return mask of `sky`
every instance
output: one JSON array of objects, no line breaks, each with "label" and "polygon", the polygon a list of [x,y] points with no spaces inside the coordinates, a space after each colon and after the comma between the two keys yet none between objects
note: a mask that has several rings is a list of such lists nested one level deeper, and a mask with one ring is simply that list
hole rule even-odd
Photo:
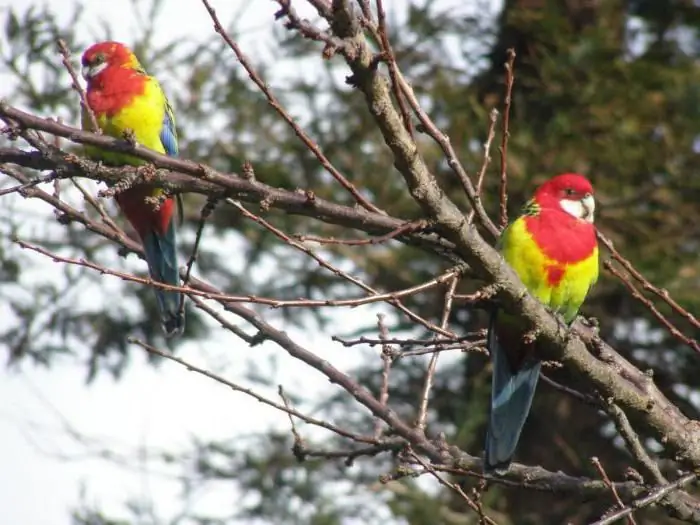
[{"label": "sky", "polygon": [[[0,506],[3,523],[49,525],[70,523],[69,511],[82,503],[104,510],[109,517],[123,515],[125,501],[142,494],[156,502],[164,518],[179,511],[177,471],[154,470],[147,457],[155,451],[186,447],[192,437],[225,439],[241,433],[239,414],[246,414],[246,434],[271,427],[288,428],[287,417],[241,394],[237,394],[172,362],[163,362],[157,369],[147,365],[143,355],[136,351],[127,373],[117,382],[102,374],[91,386],[84,385],[85,365],[66,360],[44,370],[26,362],[17,368],[0,369],[0,459]],[[212,325],[210,340],[180,346],[177,356],[206,368],[215,368],[228,379],[241,381],[250,353],[242,342]],[[247,28],[240,41],[243,51],[255,55],[271,27],[276,3],[258,0],[211,0],[224,24],[238,14],[240,27]],[[114,39],[128,42],[136,21],[129,1],[85,0],[84,27],[77,28],[79,33],[100,39],[100,20],[107,20]],[[275,381],[282,383],[289,392],[329,392],[328,380],[295,361],[269,343],[255,350],[255,358],[262,362],[275,355],[279,360]],[[166,0],[167,24],[157,36],[166,41],[213,31],[211,21],[199,0]],[[328,334],[311,335],[295,326],[282,326],[291,336],[343,370],[348,369],[373,352],[350,350],[329,341]],[[385,307],[366,307],[343,311],[331,333],[349,333]],[[68,17],[74,4],[73,0],[51,0],[52,9]],[[221,498],[214,496],[205,505],[231,505],[230,493]],[[302,16],[314,17],[299,0],[296,7]],[[55,264],[46,260],[46,272],[59,272]],[[13,0],[0,0],[0,13],[12,4]],[[141,452],[141,461],[133,461],[136,451]],[[391,7],[402,5],[405,0],[395,0]],[[31,207],[37,204],[29,201],[21,205]]]}]

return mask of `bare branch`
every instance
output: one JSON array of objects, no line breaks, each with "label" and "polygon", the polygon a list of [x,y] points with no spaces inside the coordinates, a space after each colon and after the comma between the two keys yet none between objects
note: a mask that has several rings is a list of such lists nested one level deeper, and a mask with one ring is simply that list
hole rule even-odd
[{"label": "bare branch", "polygon": [[[359,287],[372,295],[360,302],[355,302],[342,304],[336,301],[323,300],[317,301],[307,300],[278,302],[273,306],[319,306],[323,305],[332,306],[334,302],[336,306],[356,306],[373,302],[385,301],[398,309],[410,319],[441,335],[450,335],[449,331],[435,325],[412,311],[400,302],[399,298],[432,288],[460,274],[466,268],[454,268],[429,282],[399,293],[381,294],[367,284],[330,264],[301,243],[296,241],[264,219],[250,212],[239,203],[231,199],[225,200],[237,209],[246,217],[260,224],[286,243],[309,256],[325,269]],[[377,300],[371,297],[384,297]]]},{"label": "bare branch", "polygon": [[646,307],[652,314],[669,332],[675,338],[691,347],[695,352],[700,353],[700,343],[696,340],[686,335],[662,314],[655,305],[640,292],[631,280],[627,278],[609,261],[604,261],[604,268],[620,280],[628,290],[632,296],[646,306]]},{"label": "bare branch", "polygon": [[62,57],[62,63],[72,79],[72,89],[77,92],[80,98],[81,111],[86,115],[92,131],[99,134],[101,130],[94,113],[87,102],[87,96],[85,92],[82,88],[79,81],[78,76],[71,62],[71,54],[64,40],[59,38],[56,43],[59,51]]},{"label": "bare branch", "polygon": [[613,421],[618,432],[624,441],[629,451],[643,469],[647,477],[653,482],[660,485],[667,483],[666,479],[661,472],[658,465],[653,460],[646,451],[639,437],[634,430],[624,412],[616,404],[611,404],[607,407],[607,411]]},{"label": "bare branch", "polygon": [[342,187],[349,192],[360,205],[370,211],[381,214],[385,214],[385,212],[370,202],[358,192],[355,186],[334,167],[315,142],[307,135],[282,106],[245,56],[238,45],[230,36],[221,24],[214,9],[207,0],[201,0],[214,24],[214,29],[223,39],[235,54],[237,59],[246,71],[251,79],[265,96],[270,105],[290,127],[308,149],[315,155],[319,162],[334,179],[339,182]]},{"label": "bare branch", "polygon": [[[434,352],[431,356],[425,378],[420,400],[416,427],[424,432],[426,425],[429,397],[439,356],[439,352]],[[448,285],[444,300],[444,304],[440,327],[445,331],[448,325],[449,319],[452,309],[454,295],[458,281],[458,276],[454,276]]]},{"label": "bare branch", "polygon": [[[171,193],[193,192],[213,197],[234,197],[243,201],[280,209],[292,214],[302,215],[333,224],[353,228],[373,234],[385,234],[396,230],[405,225],[406,221],[327,201],[304,192],[290,191],[272,187],[245,176],[233,174],[223,174],[207,166],[178,158],[162,155],[136,144],[130,144],[121,139],[95,134],[33,115],[8,105],[0,100],[0,118],[15,125],[44,131],[81,144],[88,144],[112,151],[125,152],[150,162],[160,169],[150,175],[150,183],[161,186]],[[39,170],[53,169],[58,171],[58,177],[81,176],[114,184],[139,177],[138,167],[111,168],[55,148],[49,149],[45,148],[38,152],[27,152],[14,148],[0,147],[0,163],[9,162]],[[456,260],[451,254],[453,244],[434,235],[417,232],[408,232],[396,236],[397,240],[420,246],[438,247],[438,253]],[[160,170],[173,170],[176,174]]]},{"label": "bare branch", "polygon": [[414,133],[413,125],[410,114],[405,102],[403,93],[399,85],[398,77],[400,74],[394,52],[389,40],[386,23],[386,15],[382,0],[376,0],[377,11],[378,15],[378,33],[383,51],[383,57],[388,66],[392,89],[394,97],[398,104],[404,122],[404,126],[412,138]]},{"label": "bare branch", "polygon": [[[624,509],[624,505],[615,487],[608,477],[608,476],[598,458],[596,457],[591,458],[591,462],[596,468],[599,472],[604,482],[609,488],[615,500],[620,507]],[[637,525],[634,519],[630,513],[627,517],[628,525]]]},{"label": "bare branch", "polygon": [[499,199],[500,220],[499,224],[502,230],[508,225],[507,205],[507,155],[508,141],[510,134],[509,128],[510,122],[510,115],[512,96],[512,92],[514,81],[514,65],[516,54],[515,49],[511,48],[507,52],[508,57],[505,66],[505,72],[506,88],[504,108],[503,130],[500,151],[501,169],[500,176]]},{"label": "bare branch", "polygon": [[390,240],[402,234],[415,231],[420,231],[428,227],[428,222],[424,220],[407,222],[398,228],[384,235],[379,236],[366,239],[344,239],[326,238],[313,235],[301,234],[297,234],[290,236],[302,242],[310,241],[322,244],[336,244],[353,246],[381,244]]},{"label": "bare branch", "polygon": [[204,376],[233,390],[247,395],[265,405],[298,418],[306,423],[326,429],[342,437],[358,442],[372,444],[376,444],[374,439],[356,434],[331,424],[325,421],[308,416],[284,404],[280,404],[269,399],[257,393],[252,390],[241,386],[205,369],[201,368],[173,355],[169,352],[160,350],[136,338],[129,338],[129,342],[138,345],[149,353],[174,362],[184,367],[188,370]]},{"label": "bare branch", "polygon": [[666,485],[660,486],[653,489],[645,496],[635,500],[631,503],[618,511],[590,524],[591,525],[610,525],[625,517],[630,516],[634,511],[651,505],[661,500],[669,494],[689,483],[695,481],[697,477],[697,473],[687,473],[675,481]]},{"label": "bare branch", "polygon": [[[389,376],[394,357],[394,352],[389,343],[383,343],[381,356],[383,364],[382,373],[382,380],[379,397],[379,401],[384,407],[388,407],[389,391]],[[389,339],[388,328],[386,327],[384,314],[377,314],[377,320],[380,340],[385,341]],[[375,427],[374,434],[376,438],[381,437],[382,421],[378,419],[375,422]]]},{"label": "bare branch", "polygon": [[[495,137],[495,128],[498,116],[498,109],[493,108],[490,113],[490,122],[486,140],[484,144],[484,154],[482,164],[477,177],[477,182],[475,192],[479,200],[481,199],[482,189],[486,171],[491,161],[491,156],[490,151],[492,143]],[[468,214],[468,222],[472,223],[476,212],[473,208]]]},{"label": "bare branch", "polygon": [[479,515],[480,522],[490,525],[497,525],[497,523],[483,513],[483,509],[466,494],[458,484],[450,482],[446,480],[436,472],[434,468],[415,453],[411,453],[413,459],[423,467],[427,473],[431,474],[440,484],[445,486],[454,491],[464,500],[467,505]]}]

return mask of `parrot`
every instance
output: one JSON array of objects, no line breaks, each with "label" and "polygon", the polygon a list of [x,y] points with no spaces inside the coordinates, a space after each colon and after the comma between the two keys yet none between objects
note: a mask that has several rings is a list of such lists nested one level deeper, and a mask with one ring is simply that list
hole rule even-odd
[{"label": "parrot", "polygon": [[[90,46],[82,55],[82,75],[87,83],[86,100],[102,133],[119,138],[130,137],[138,143],[159,153],[175,157],[178,153],[178,143],[173,110],[158,81],[147,74],[132,51],[121,42],[105,41]],[[163,198],[163,189],[136,185],[114,196],[119,207],[141,239],[150,276],[153,280],[176,286],[180,284],[177,256],[177,242],[173,215],[175,204],[173,197]],[[155,289],[163,330],[167,338],[184,332],[184,309],[180,307],[183,299],[179,292]],[[112,165],[144,165],[145,161],[128,154],[108,151],[92,146],[86,146],[86,154],[93,159]],[[95,131],[89,114],[84,108],[82,116],[82,129]],[[161,199],[159,206],[147,201],[148,196]]]},{"label": "parrot", "polygon": [[[536,189],[533,197],[523,207],[521,213],[501,234],[499,246],[502,255],[519,277],[530,293],[552,311],[561,315],[568,326],[573,322],[590,289],[598,279],[599,271],[598,248],[594,220],[595,204],[593,188],[589,180],[580,174],[565,173],[551,178]],[[493,365],[490,410],[485,447],[484,471],[488,473],[502,474],[507,472],[531,406],[539,376],[541,363],[536,354],[536,341],[525,341],[517,330],[517,317],[495,308],[491,313],[487,335],[487,346]]]}]

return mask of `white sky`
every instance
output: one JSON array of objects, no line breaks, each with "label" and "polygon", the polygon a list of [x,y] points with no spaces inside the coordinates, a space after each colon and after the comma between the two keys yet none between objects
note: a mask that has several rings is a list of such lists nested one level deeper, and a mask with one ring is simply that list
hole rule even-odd
[{"label": "white sky", "polygon": [[[0,399],[4,399],[0,413],[0,510],[3,524],[59,525],[69,523],[69,509],[78,505],[81,483],[85,488],[85,500],[113,517],[122,514],[125,501],[141,494],[150,494],[160,512],[178,512],[178,485],[173,479],[173,473],[148,473],[137,464],[120,467],[86,453],[86,447],[71,437],[72,430],[90,438],[88,450],[107,450],[130,458],[139,447],[159,450],[186,447],[190,438],[227,438],[239,433],[241,414],[254,414],[244,418],[246,434],[275,425],[287,429],[287,417],[167,361],[157,369],[147,366],[143,357],[135,348],[134,357],[123,379],[116,382],[103,375],[89,387],[84,386],[85,367],[75,362],[59,362],[46,371],[25,363],[19,371],[0,368]],[[328,380],[287,357],[286,353],[269,344],[251,350],[234,337],[213,326],[211,340],[181,347],[177,356],[201,365],[218,366],[225,362],[223,376],[240,383],[247,358],[253,354],[263,364],[274,354],[280,359],[276,381],[283,383],[290,393],[328,392]],[[349,333],[358,322],[374,318],[377,307],[342,311],[342,329],[312,338],[294,326],[284,327],[291,335],[343,370],[355,364],[361,354],[329,341],[329,333]],[[269,29],[277,4],[268,0],[212,1],[224,23],[243,5],[248,5],[241,27],[253,28],[241,42],[245,52],[251,53]],[[199,0],[167,0],[167,25],[157,35],[164,40],[213,32],[211,22]],[[109,20],[115,39],[129,42],[134,24],[131,2],[121,1],[86,0],[86,26],[78,29],[83,35],[98,35],[98,18]],[[53,11],[69,14],[74,0],[51,0]],[[230,493],[224,498],[210,501],[210,505],[233,505]],[[12,0],[0,0],[0,10],[17,3]],[[301,9],[303,2],[297,1],[298,9],[311,18],[314,12]],[[397,8],[405,0],[395,0],[386,4]],[[47,261],[47,270],[56,272],[54,264]]]}]

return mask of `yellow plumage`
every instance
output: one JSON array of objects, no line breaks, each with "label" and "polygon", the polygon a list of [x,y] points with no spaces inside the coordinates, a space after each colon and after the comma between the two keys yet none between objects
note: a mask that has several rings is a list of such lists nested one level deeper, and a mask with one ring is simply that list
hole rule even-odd
[{"label": "yellow plumage", "polygon": [[[174,119],[167,100],[159,84],[150,77],[145,77],[143,84],[143,92],[132,97],[130,101],[113,114],[106,112],[95,114],[98,125],[104,134],[118,138],[125,138],[125,134],[131,134],[137,143],[162,154],[166,153],[161,136],[167,110],[174,126]],[[139,165],[146,162],[131,155],[105,150],[91,146],[86,146],[87,153],[92,157],[99,158],[110,164],[124,164]],[[92,127],[87,113],[83,111],[82,120],[84,130]]]},{"label": "yellow plumage", "polygon": [[[572,321],[586,297],[590,288],[597,280],[599,275],[598,250],[596,246],[590,256],[578,262],[572,263],[562,263],[547,257],[527,230],[525,216],[516,219],[504,232],[501,241],[501,249],[503,256],[516,272],[529,291],[543,303],[563,315],[567,322]],[[546,277],[548,272],[561,272],[561,278],[557,284],[551,285]]]}]

